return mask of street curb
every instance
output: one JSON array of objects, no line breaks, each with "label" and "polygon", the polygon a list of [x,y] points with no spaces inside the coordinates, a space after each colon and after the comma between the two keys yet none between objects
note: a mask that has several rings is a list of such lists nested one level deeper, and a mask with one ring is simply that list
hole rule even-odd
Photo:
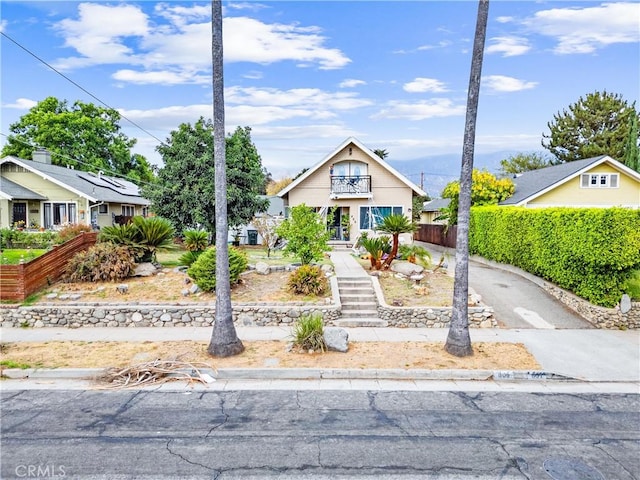
[{"label": "street curb", "polygon": [[[329,379],[378,380],[430,380],[449,381],[453,380],[498,381],[519,381],[523,380],[552,381],[586,381],[543,371],[497,370],[435,370],[417,369],[413,370],[395,369],[329,369],[307,368],[239,368],[235,369],[199,369],[200,373],[205,373],[217,380],[315,380]],[[7,379],[54,379],[67,380],[74,379],[81,380],[94,379],[105,372],[104,368],[64,368],[60,369],[2,369],[2,375]],[[194,373],[189,369],[180,369],[176,373],[186,374]]]}]

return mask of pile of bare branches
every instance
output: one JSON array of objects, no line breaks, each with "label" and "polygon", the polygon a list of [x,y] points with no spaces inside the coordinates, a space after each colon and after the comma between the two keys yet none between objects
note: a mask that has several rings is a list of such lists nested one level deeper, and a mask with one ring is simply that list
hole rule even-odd
[{"label": "pile of bare branches", "polygon": [[159,360],[118,368],[109,368],[103,374],[96,378],[101,388],[108,389],[114,389],[162,384],[171,381],[175,381],[179,380],[191,382],[197,382],[206,384],[212,382],[212,377],[201,371],[203,368],[212,369],[213,367],[204,363],[193,363],[177,360]]}]

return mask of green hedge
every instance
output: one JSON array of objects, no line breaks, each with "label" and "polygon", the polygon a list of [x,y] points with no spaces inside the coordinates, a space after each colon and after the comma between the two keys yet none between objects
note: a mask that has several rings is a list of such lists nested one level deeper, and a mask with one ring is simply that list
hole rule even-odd
[{"label": "green hedge", "polygon": [[571,208],[555,208],[535,209],[493,206],[472,208],[470,221],[469,244],[470,253],[500,262],[507,263],[544,278],[598,305],[611,307],[617,304],[624,291],[624,283],[640,265],[640,210],[616,208],[601,209]]}]

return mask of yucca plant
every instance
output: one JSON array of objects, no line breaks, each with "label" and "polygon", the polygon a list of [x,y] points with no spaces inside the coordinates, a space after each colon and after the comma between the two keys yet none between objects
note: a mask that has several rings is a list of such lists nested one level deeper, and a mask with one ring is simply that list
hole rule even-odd
[{"label": "yucca plant", "polygon": [[301,315],[295,325],[292,332],[293,340],[293,344],[303,350],[309,350],[325,352],[327,348],[324,338],[324,324],[322,315],[318,312],[314,313]]}]

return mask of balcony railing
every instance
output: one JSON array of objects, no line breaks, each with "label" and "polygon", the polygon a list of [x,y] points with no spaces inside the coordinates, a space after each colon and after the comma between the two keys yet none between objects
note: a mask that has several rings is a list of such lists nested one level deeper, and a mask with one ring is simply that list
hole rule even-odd
[{"label": "balcony railing", "polygon": [[367,175],[361,175],[359,176],[331,176],[331,194],[336,195],[350,195],[367,194],[371,193],[371,176]]}]

